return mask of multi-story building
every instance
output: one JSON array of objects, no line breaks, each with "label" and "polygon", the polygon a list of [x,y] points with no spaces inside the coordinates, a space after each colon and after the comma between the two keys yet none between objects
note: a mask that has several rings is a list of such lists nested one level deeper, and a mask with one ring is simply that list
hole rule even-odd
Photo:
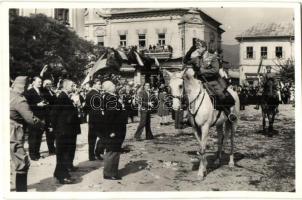
[{"label": "multi-story building", "polygon": [[136,46],[140,49],[148,49],[152,46],[168,46],[172,47],[172,51],[170,53],[153,55],[159,58],[178,58],[183,56],[188,49],[192,46],[194,38],[199,38],[206,41],[211,49],[216,50],[221,48],[221,34],[225,31],[220,28],[220,23],[199,9],[179,8],[131,8],[109,9],[98,9],[88,8],[85,13],[85,30],[84,37],[98,44],[116,48],[120,46]]},{"label": "multi-story building", "polygon": [[[77,9],[67,9],[63,8],[47,9],[42,9],[17,9],[18,14],[22,16],[27,16],[41,13],[60,21],[75,30],[79,36],[101,46],[117,48],[135,46],[140,50],[144,50],[144,54],[151,57],[155,57],[160,61],[162,68],[177,68],[181,67],[181,59],[194,43],[194,39],[198,38],[206,41],[210,50],[221,50],[221,34],[225,31],[220,28],[221,24],[200,9],[194,8],[123,8],[99,9],[95,8]],[[123,68],[126,77],[136,80],[135,83],[141,83],[144,76],[141,76],[140,71],[135,69],[135,67],[128,66]],[[154,69],[150,71],[148,76],[158,76],[158,69]]]},{"label": "multi-story building", "polygon": [[17,15],[24,16],[29,16],[35,14],[43,14],[47,16],[55,19],[68,26],[75,31],[81,36],[84,32],[84,9],[78,9],[58,8],[21,8],[19,9],[13,9],[13,10]]},{"label": "multi-story building", "polygon": [[257,24],[251,27],[236,37],[236,39],[240,45],[240,60],[239,64],[240,74],[240,83],[242,84],[245,80],[252,84],[253,82],[257,80],[258,72],[259,65],[261,64],[261,68],[260,74],[262,74],[265,66],[271,65],[273,72],[277,73],[280,68],[278,66],[282,65],[289,59],[294,60],[294,27],[292,23],[281,23],[279,24],[273,23],[269,24]]}]

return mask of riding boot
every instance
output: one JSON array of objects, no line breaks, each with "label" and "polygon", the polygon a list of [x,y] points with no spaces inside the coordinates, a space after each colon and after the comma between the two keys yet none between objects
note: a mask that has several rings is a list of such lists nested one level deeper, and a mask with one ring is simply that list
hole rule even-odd
[{"label": "riding boot", "polygon": [[22,174],[18,173],[16,175],[15,185],[16,189],[16,192],[27,192],[27,173]]}]

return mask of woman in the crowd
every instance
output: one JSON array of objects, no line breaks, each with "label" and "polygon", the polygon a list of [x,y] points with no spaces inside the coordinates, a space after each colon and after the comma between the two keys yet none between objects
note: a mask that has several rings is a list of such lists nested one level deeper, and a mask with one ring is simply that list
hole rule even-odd
[{"label": "woman in the crowd", "polygon": [[167,104],[168,104],[168,97],[167,90],[164,84],[161,84],[160,88],[159,89],[158,99],[159,103],[158,110],[158,114],[160,117],[160,125],[167,125],[168,123],[169,108]]}]

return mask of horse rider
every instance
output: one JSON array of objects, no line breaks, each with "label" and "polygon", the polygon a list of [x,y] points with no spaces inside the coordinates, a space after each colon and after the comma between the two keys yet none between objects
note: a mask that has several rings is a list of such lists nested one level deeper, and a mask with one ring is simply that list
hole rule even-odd
[{"label": "horse rider", "polygon": [[214,95],[215,98],[216,108],[225,112],[226,115],[231,122],[235,121],[238,117],[233,113],[232,113],[230,108],[235,105],[235,100],[227,90],[228,85],[225,80],[221,77],[220,73],[220,67],[218,59],[216,55],[211,53],[207,49],[207,45],[205,41],[198,39],[195,40],[195,45],[192,46],[185,56],[183,62],[188,65],[192,65],[195,72],[196,78],[202,81],[210,94],[210,95]]},{"label": "horse rider", "polygon": [[[263,90],[263,95],[262,95],[264,99],[270,99],[274,105],[278,105],[279,103],[278,86],[278,82],[275,75],[271,71],[271,66],[269,65],[267,66],[266,67],[266,71],[263,75],[262,84],[261,83]],[[277,114],[279,112],[277,106],[276,110]]]},{"label": "horse rider", "polygon": [[[27,192],[27,176],[30,164],[30,160],[28,156],[24,147],[24,131],[25,125],[29,125],[43,131],[46,124],[36,117],[30,109],[28,102],[24,96],[24,92],[26,89],[28,81],[28,76],[18,76],[13,83],[11,88],[10,95],[10,141],[11,159],[15,166],[16,178],[15,183],[17,192]],[[34,134],[33,132],[29,134]]]}]

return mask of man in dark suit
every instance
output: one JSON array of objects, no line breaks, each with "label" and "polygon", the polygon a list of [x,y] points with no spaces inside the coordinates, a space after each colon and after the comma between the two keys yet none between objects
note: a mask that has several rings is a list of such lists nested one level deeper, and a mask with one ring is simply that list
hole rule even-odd
[{"label": "man in dark suit", "polygon": [[53,130],[53,128],[50,121],[50,112],[55,103],[55,102],[57,98],[55,92],[52,91],[52,81],[48,79],[47,79],[43,81],[43,86],[42,91],[43,97],[47,100],[48,104],[45,108],[45,122],[47,127],[46,132],[46,140],[49,152],[50,156],[51,155],[55,154],[55,144],[54,146],[55,136]]},{"label": "man in dark suit", "polygon": [[111,180],[117,180],[121,179],[118,173],[118,169],[119,161],[120,157],[121,147],[126,135],[127,113],[123,106],[122,101],[115,93],[116,88],[114,84],[110,81],[105,81],[103,84],[103,89],[105,90],[104,99],[104,118],[103,116],[104,129],[100,136],[102,145],[105,149],[104,162],[104,168],[103,173],[104,179]]},{"label": "man in dark suit", "polygon": [[[25,95],[26,98],[31,109],[35,116],[42,120],[45,120],[45,107],[48,103],[43,96],[42,92],[41,91],[42,81],[40,77],[34,77],[33,80],[32,84],[32,88],[27,91]],[[32,161],[33,160],[39,160],[40,156],[40,148],[42,140],[43,130],[35,128],[36,127],[30,127],[29,130],[29,135],[28,139],[29,147],[29,155]]]},{"label": "man in dark suit", "polygon": [[69,171],[74,170],[73,161],[75,153],[76,145],[77,134],[81,133],[80,126],[80,120],[78,116],[77,108],[74,106],[73,102],[70,98],[70,96],[75,89],[75,84],[71,80],[65,79],[62,84],[63,86],[62,91],[59,95],[55,104],[51,112],[51,120],[56,136],[56,154],[57,160],[56,167],[54,173],[54,177],[58,179],[59,183],[64,184],[69,184],[73,183]]},{"label": "man in dark suit", "polygon": [[[99,155],[95,155],[96,140],[97,138],[98,133],[102,130],[102,124],[103,124],[102,120],[104,111],[101,110],[102,98],[100,92],[102,85],[100,80],[96,78],[93,82],[93,86],[92,88],[87,94],[85,102],[85,110],[88,115],[88,128],[89,126],[88,135],[88,146],[89,144],[88,151],[89,155],[89,160],[92,161],[96,160],[96,156],[99,157]],[[97,153],[101,153],[103,152],[99,152]]]},{"label": "man in dark suit", "polygon": [[140,140],[141,135],[145,127],[146,135],[146,139],[149,140],[153,139],[154,137],[152,133],[150,124],[151,122],[151,110],[153,106],[153,104],[151,100],[150,88],[150,84],[145,82],[144,87],[140,92],[139,94],[140,114],[140,121],[135,134],[134,136],[136,140]]}]

